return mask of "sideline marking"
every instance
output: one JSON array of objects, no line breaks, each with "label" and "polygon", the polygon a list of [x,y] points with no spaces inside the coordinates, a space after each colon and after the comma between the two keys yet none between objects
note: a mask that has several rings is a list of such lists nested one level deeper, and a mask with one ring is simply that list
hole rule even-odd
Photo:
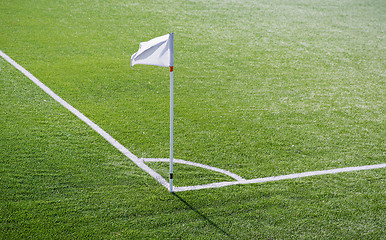
[{"label": "sideline marking", "polygon": [[[163,177],[145,164],[144,161],[164,161],[161,159],[140,159],[132,153],[106,132],[84,115],[61,98],[20,65],[3,52],[0,49],[0,54],[3,58],[36,84],[39,87],[50,96],[84,122],[99,134],[117,149],[126,156],[138,166],[154,178],[162,185],[168,189],[170,185]],[[219,182],[210,184],[181,187],[174,187],[174,192],[178,192],[196,190],[211,188],[216,188],[234,185],[257,183],[262,183],[271,181],[275,181],[312,176],[355,171],[385,168],[386,164],[369,165],[365,166],[341,168],[328,170],[307,172],[294,174],[270,177],[253,179],[247,180],[239,176],[228,171],[202,164],[181,160],[175,161],[177,162],[204,168],[223,173],[236,179],[238,181],[228,182]]]},{"label": "sideline marking", "polygon": [[69,104],[36,78],[29,72],[3,52],[0,49],[0,55],[7,61],[26,76],[50,96],[71,112],[88,125],[98,133],[122,153],[135,163],[139,167],[149,174],[154,178],[161,184],[167,188],[169,188],[169,183],[159,174],[149,167],[141,160],[122,145],[121,144],[83,114]]}]

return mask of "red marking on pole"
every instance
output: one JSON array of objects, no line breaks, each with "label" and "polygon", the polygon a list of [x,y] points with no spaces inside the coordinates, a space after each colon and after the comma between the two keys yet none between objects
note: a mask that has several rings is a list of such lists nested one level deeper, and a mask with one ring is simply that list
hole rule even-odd
[{"label": "red marking on pole", "polygon": [[170,66],[170,72],[173,72],[173,66]]}]

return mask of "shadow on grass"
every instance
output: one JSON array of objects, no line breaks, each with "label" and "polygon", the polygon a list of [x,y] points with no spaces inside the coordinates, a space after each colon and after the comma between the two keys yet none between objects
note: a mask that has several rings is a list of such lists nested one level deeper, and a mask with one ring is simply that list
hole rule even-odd
[{"label": "shadow on grass", "polygon": [[180,200],[187,206],[192,210],[198,214],[201,218],[207,222],[213,227],[225,235],[230,239],[236,239],[233,237],[228,233],[224,230],[222,229],[215,223],[207,217],[202,213],[200,212],[187,202],[182,198],[175,193],[171,193],[175,196]]}]

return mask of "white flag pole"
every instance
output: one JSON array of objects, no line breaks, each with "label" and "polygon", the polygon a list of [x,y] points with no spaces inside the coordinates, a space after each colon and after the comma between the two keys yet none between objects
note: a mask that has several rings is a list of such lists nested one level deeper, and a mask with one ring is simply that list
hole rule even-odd
[{"label": "white flag pole", "polygon": [[171,41],[170,42],[170,52],[171,55],[170,60],[170,176],[169,180],[170,186],[170,192],[173,192],[173,57],[174,53],[173,46],[173,33],[170,34]]},{"label": "white flag pole", "polygon": [[173,192],[173,67],[170,67],[170,192]]},{"label": "white flag pole", "polygon": [[[169,34],[152,39],[146,42],[141,42],[140,45],[139,50],[131,56],[131,66],[138,64],[154,65],[164,67],[170,67],[170,175],[169,180],[170,188],[170,192],[173,192],[173,57],[174,53],[173,46],[173,33],[169,33]],[[171,54],[168,57],[167,53]]]}]

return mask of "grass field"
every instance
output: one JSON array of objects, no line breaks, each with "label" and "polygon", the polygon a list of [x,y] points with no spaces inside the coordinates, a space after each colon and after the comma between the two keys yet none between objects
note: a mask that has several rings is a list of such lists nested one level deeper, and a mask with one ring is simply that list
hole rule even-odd
[{"label": "grass field", "polygon": [[[175,158],[209,165],[230,171],[248,179],[320,170],[385,163],[386,2],[381,0],[333,0],[211,1],[158,1],[88,0],[84,1],[4,0],[0,2],[0,49],[29,71],[61,97],[97,124],[138,157],[147,158],[167,158],[169,153],[169,73],[167,68],[140,65],[130,68],[130,55],[137,51],[139,43],[174,31]],[[0,239],[386,239],[386,170],[382,169],[311,177],[292,180],[184,192],[172,194],[118,151],[84,123],[52,99],[21,73],[4,60],[0,59],[0,206]],[[227,177],[202,169],[176,164],[174,176],[177,187],[231,180]],[[166,178],[168,173],[168,164],[148,163]]]}]

